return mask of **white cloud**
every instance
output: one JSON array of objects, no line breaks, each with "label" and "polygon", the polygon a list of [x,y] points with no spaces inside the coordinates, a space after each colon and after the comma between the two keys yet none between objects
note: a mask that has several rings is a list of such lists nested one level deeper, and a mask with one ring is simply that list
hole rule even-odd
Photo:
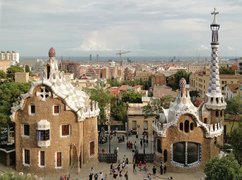
[{"label": "white cloud", "polygon": [[230,51],[236,51],[236,49],[234,47],[228,46],[227,45],[227,49]]},{"label": "white cloud", "polygon": [[202,45],[199,46],[201,47],[196,48],[196,50],[201,51],[208,51],[210,48],[209,47],[202,44]]},{"label": "white cloud", "polygon": [[[150,1],[144,0],[44,0],[40,1],[36,0],[0,0],[0,9],[2,3],[2,8],[0,14],[0,20],[1,32],[0,39],[3,49],[19,49],[20,53],[26,55],[42,54],[36,47],[36,51],[28,51],[28,46],[37,47],[47,45],[51,44],[61,49],[57,51],[67,52],[80,55],[81,52],[98,51],[110,52],[119,49],[125,49],[137,52],[138,55],[154,54],[157,55],[191,55],[197,51],[202,51],[205,53],[210,42],[211,33],[209,26],[212,21],[211,12],[215,6],[221,12],[218,16],[218,21],[221,25],[220,33],[219,35],[221,46],[226,47],[229,45],[238,49],[242,49],[242,34],[238,32],[242,27],[241,16],[242,18],[242,1],[236,0],[205,0],[201,1],[187,0],[154,0]],[[233,50],[224,47],[226,54],[233,53]],[[197,48],[197,44],[203,44]]]}]

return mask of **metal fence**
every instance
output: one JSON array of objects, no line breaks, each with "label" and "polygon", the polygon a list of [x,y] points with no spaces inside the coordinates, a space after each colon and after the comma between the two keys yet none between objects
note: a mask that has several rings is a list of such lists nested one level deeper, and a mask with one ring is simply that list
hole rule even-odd
[{"label": "metal fence", "polygon": [[[125,125],[111,125],[110,128],[111,126],[111,131],[125,131]],[[103,127],[106,132],[108,129],[108,125],[98,125],[98,131],[100,131],[102,130]]]},{"label": "metal fence", "polygon": [[99,162],[114,163],[118,162],[117,161],[117,154],[113,153],[100,153],[99,152],[98,157]]},{"label": "metal fence", "polygon": [[136,163],[139,163],[141,160],[143,164],[145,162],[148,163],[146,162],[153,163],[154,161],[154,155],[156,154],[153,153],[151,154],[135,154],[134,157]]}]

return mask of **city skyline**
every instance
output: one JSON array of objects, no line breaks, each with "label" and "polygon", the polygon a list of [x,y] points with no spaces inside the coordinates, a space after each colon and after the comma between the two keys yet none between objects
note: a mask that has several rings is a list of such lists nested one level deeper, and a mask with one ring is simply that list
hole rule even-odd
[{"label": "city skyline", "polygon": [[152,1],[138,0],[113,1],[109,0],[98,1],[56,0],[33,1],[27,0],[15,1],[0,0],[0,32],[1,50],[5,51],[10,50],[15,50],[19,52],[21,56],[44,56],[48,48],[53,46],[58,49],[57,56],[86,56],[90,54],[99,54],[102,56],[114,56],[118,50],[127,50],[131,51],[128,56],[210,56],[211,31],[208,25],[212,23],[212,17],[210,14],[215,6],[220,13],[217,18],[218,22],[221,26],[219,39],[220,43],[220,56],[242,56],[239,50],[242,45],[242,35],[236,31],[242,28],[242,23],[240,20],[242,13],[242,1],[237,0],[224,1],[226,0],[209,2],[208,0],[196,2],[189,0],[181,1],[156,0]]}]

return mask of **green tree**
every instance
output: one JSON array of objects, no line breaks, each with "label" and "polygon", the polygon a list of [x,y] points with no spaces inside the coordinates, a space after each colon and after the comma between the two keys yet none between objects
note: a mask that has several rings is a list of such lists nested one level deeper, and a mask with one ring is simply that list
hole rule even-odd
[{"label": "green tree", "polygon": [[122,100],[123,102],[134,103],[142,103],[142,95],[139,93],[132,90],[131,91],[127,91],[122,94]]},{"label": "green tree", "polygon": [[25,65],[25,72],[30,72],[30,67],[27,65]]},{"label": "green tree", "polygon": [[238,127],[233,131],[231,133],[230,137],[231,143],[233,147],[233,153],[234,153],[236,158],[240,164],[241,166],[242,164],[242,123],[240,123],[239,126],[240,127]]},{"label": "green tree", "polygon": [[242,177],[242,172],[239,164],[235,158],[234,158],[233,154],[229,154],[228,156],[223,157],[220,159],[217,157],[208,161],[206,165],[204,170],[206,177],[206,179],[211,180],[232,180],[241,179]]},{"label": "green tree", "polygon": [[123,102],[116,98],[113,98],[111,105],[111,116],[116,120],[122,121],[123,123],[127,122],[127,108],[128,108],[126,103]]},{"label": "green tree", "polygon": [[0,79],[5,79],[7,77],[6,73],[2,70],[0,70]]},{"label": "green tree", "polygon": [[10,118],[9,117],[11,113],[11,108],[13,103],[20,100],[20,96],[28,91],[30,87],[30,84],[17,83],[13,82],[10,82],[6,83],[0,84],[0,124],[6,124],[10,122]]},{"label": "green tree", "polygon": [[176,72],[177,73],[167,78],[167,85],[171,87],[173,89],[171,90],[175,90],[179,89],[179,82],[181,78],[185,78],[188,85],[189,83],[189,78],[191,73],[189,73],[185,70],[181,69],[183,70],[179,70]]},{"label": "green tree", "polygon": [[232,69],[228,67],[221,67],[219,70],[220,74],[235,74],[235,70]]},{"label": "green tree", "polygon": [[149,117],[150,116],[157,115],[155,114],[159,113],[163,112],[162,106],[164,108],[169,108],[170,104],[174,99],[172,96],[168,95],[166,95],[159,99],[152,99],[152,101],[147,105],[143,107],[143,111],[145,118]]},{"label": "green tree", "polygon": [[107,81],[108,85],[109,83],[111,87],[119,87],[121,83],[116,79],[108,79]]},{"label": "green tree", "polygon": [[24,72],[24,69],[22,67],[18,66],[10,66],[7,70],[7,77],[8,77],[10,81],[14,81],[15,79],[15,73],[18,72]]},{"label": "green tree", "polygon": [[107,115],[106,111],[107,111],[110,105],[111,100],[111,96],[109,92],[105,90],[102,86],[100,86],[95,89],[84,89],[84,91],[85,91],[90,95],[90,99],[98,102],[99,110],[100,108],[99,118],[99,122],[100,124],[104,124],[107,120]]},{"label": "green tree", "polygon": [[234,127],[234,123],[235,121],[239,121],[240,119],[240,115],[242,112],[242,101],[240,97],[238,96],[234,97],[231,100],[227,101],[227,106],[225,110],[225,113],[229,114],[233,117],[232,122],[233,122],[231,128],[231,132],[232,132]]}]

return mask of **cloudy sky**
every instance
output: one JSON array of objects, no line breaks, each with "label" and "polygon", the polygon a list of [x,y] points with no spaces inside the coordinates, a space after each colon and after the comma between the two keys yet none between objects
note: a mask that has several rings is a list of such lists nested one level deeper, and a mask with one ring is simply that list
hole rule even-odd
[{"label": "cloudy sky", "polygon": [[98,54],[101,56],[114,56],[118,50],[129,50],[131,56],[210,56],[210,50],[211,32],[209,26],[214,18],[210,14],[214,7],[220,12],[217,19],[221,26],[219,33],[220,51],[220,56],[242,56],[242,0],[0,0],[0,50],[16,50],[23,56],[46,56],[49,48],[54,46],[59,56],[86,56],[90,54]]}]

